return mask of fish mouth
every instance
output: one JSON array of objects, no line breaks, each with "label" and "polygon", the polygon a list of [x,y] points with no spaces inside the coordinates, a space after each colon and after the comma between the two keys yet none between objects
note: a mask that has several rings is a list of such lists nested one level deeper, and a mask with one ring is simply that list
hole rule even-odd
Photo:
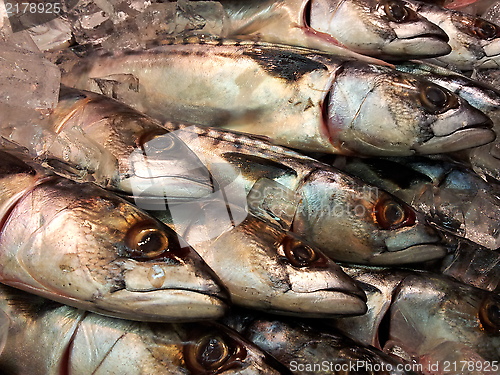
[{"label": "fish mouth", "polygon": [[447,253],[447,248],[443,245],[432,243],[427,244],[420,244],[414,245],[401,249],[388,250],[379,254],[374,255],[369,261],[369,264],[374,265],[394,265],[407,264],[421,262],[443,258]]},{"label": "fish mouth", "polygon": [[474,147],[482,146],[495,140],[496,136],[495,132],[491,128],[493,125],[491,121],[480,124],[467,126],[457,130],[450,134],[442,136],[435,136],[421,144],[414,145],[412,148],[417,154],[434,154],[458,151]]},{"label": "fish mouth", "polygon": [[359,291],[347,291],[336,289],[326,288],[308,292],[298,292],[289,290],[281,295],[273,298],[270,311],[277,314],[313,318],[319,318],[336,317],[348,315],[362,315],[366,313],[367,309],[366,301],[367,297],[360,287]]},{"label": "fish mouth", "polygon": [[[416,58],[428,58],[442,56],[449,54],[452,50],[452,48],[448,43],[448,38],[449,37],[437,34],[431,34],[423,33],[425,34],[416,35],[403,38],[399,38],[387,44],[383,52],[391,54],[390,58],[394,60],[407,59],[412,56]],[[399,53],[400,57],[396,54]]]},{"label": "fish mouth", "polygon": [[[201,320],[211,320],[221,318],[227,311],[229,307],[229,298],[221,293],[210,293],[188,289],[175,288],[177,289],[168,289],[141,291],[130,291],[126,289],[122,289],[112,293],[101,301],[98,307],[107,311],[106,315],[110,315],[131,320],[136,320],[156,322],[189,322]],[[126,302],[128,313],[117,312],[113,307]]]},{"label": "fish mouth", "polygon": [[128,196],[140,202],[144,201],[147,206],[153,206],[157,205],[164,208],[166,200],[171,199],[179,200],[186,199],[196,199],[206,197],[214,193],[214,186],[212,181],[194,179],[176,176],[168,176],[144,178],[134,176],[122,181],[118,187],[121,191],[130,192]]}]

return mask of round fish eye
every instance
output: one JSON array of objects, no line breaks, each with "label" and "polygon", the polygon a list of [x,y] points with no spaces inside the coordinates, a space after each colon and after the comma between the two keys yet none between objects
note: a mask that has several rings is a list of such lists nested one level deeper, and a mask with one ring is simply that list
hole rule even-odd
[{"label": "round fish eye", "polygon": [[379,201],[375,206],[375,214],[376,220],[382,229],[396,229],[405,226],[410,226],[415,224],[415,212],[409,207],[392,199],[388,198]]},{"label": "round fish eye", "polygon": [[326,263],[326,259],[322,255],[306,244],[290,236],[286,236],[283,240],[282,244],[284,253],[287,259],[291,265],[297,267],[301,267],[320,266]]},{"label": "round fish eye", "polygon": [[201,375],[216,374],[231,368],[235,368],[241,365],[247,355],[246,349],[237,341],[221,333],[213,332],[198,339],[191,340],[184,348],[184,358],[187,366],[193,375]]},{"label": "round fish eye", "polygon": [[384,4],[383,10],[391,22],[402,23],[414,19],[416,15],[414,15],[412,10],[407,7],[403,4],[395,1],[389,1]]},{"label": "round fish eye", "polygon": [[133,226],[129,229],[126,235],[125,240],[127,247],[130,249],[129,254],[130,257],[137,260],[149,260],[157,258],[163,255],[167,251],[169,250],[169,239],[166,232],[157,227],[152,221],[151,223],[140,223]]},{"label": "round fish eye", "polygon": [[476,18],[472,27],[472,32],[479,38],[485,40],[491,40],[500,37],[500,27],[492,23],[487,21],[480,18]]},{"label": "round fish eye", "polygon": [[166,136],[169,132],[165,129],[155,129],[150,131],[146,132],[138,137],[136,141],[136,145],[141,148],[145,152],[151,151],[153,152],[166,151],[174,147],[175,143],[174,138],[170,136]]},{"label": "round fish eye", "polygon": [[230,355],[229,347],[228,346],[221,337],[213,336],[206,336],[195,344],[193,356],[199,366],[210,371],[216,370],[224,364],[229,359]]},{"label": "round fish eye", "polygon": [[490,296],[484,300],[480,308],[479,313],[479,317],[483,327],[487,330],[496,333],[500,333],[500,298],[497,296]]},{"label": "round fish eye", "polygon": [[438,114],[443,113],[449,109],[458,107],[458,100],[455,95],[443,88],[439,86],[429,83],[420,87],[420,101],[422,105],[429,113],[434,114]]}]

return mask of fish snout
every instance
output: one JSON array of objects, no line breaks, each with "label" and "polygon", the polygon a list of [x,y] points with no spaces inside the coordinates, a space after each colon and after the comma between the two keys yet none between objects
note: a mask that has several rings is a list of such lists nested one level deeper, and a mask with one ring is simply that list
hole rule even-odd
[{"label": "fish snout", "polygon": [[133,294],[143,300],[154,320],[163,321],[187,321],[201,319],[216,319],[224,314],[230,299],[229,293],[223,283],[215,273],[192,248],[186,248],[186,252],[181,259],[160,259],[153,263],[128,260],[124,266],[123,281],[125,291]]},{"label": "fish snout", "polygon": [[384,49],[385,53],[393,55],[392,57],[398,59],[407,59],[411,57],[417,58],[434,57],[446,55],[450,53],[453,48],[448,44],[449,36],[440,27],[420,16],[416,16],[419,17],[413,21],[404,23],[394,24],[393,28],[396,38],[392,41],[388,43]]},{"label": "fish snout", "polygon": [[492,130],[493,122],[489,117],[479,110],[473,107],[464,100],[459,98],[459,104],[457,108],[452,110],[454,112],[447,116],[439,117],[429,126],[433,136],[424,142],[414,145],[413,148],[418,154],[431,154],[457,151],[486,144],[492,142],[496,137],[495,132]]},{"label": "fish snout", "polygon": [[401,228],[392,232],[385,240],[386,251],[375,255],[370,261],[370,264],[377,265],[404,264],[420,262],[443,258],[447,253],[447,247],[443,242],[443,235],[436,229],[427,224],[425,219],[422,214],[416,212],[416,220],[415,225]]},{"label": "fish snout", "polygon": [[286,305],[286,309],[290,311],[291,315],[298,314],[310,317],[323,317],[345,315],[358,315],[366,313],[366,294],[357,282],[344,273],[340,267],[329,259],[325,268],[309,269],[299,268],[291,266],[286,267],[289,278],[290,289],[282,295],[275,297],[273,303],[275,306]]}]

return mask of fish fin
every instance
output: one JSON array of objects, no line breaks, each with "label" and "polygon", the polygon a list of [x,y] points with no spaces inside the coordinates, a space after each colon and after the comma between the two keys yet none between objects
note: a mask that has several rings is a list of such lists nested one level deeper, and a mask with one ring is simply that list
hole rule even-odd
[{"label": "fish fin", "polygon": [[276,224],[286,230],[290,230],[296,213],[297,208],[302,198],[299,194],[283,185],[266,178],[261,178],[255,183],[247,196],[248,206],[249,212],[258,217]]}]

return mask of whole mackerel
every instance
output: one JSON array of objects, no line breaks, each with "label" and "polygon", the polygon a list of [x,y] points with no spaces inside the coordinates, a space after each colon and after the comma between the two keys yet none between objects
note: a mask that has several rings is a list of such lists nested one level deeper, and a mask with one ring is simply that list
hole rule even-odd
[{"label": "whole mackerel", "polygon": [[215,40],[199,43],[200,38],[190,38],[179,44],[165,45],[152,49],[84,59],[77,67],[63,77],[63,82],[68,85],[109,95],[159,119],[188,122],[221,127],[267,136],[279,144],[304,150],[344,154],[393,155],[432,154],[459,150],[488,143],[494,139],[490,119],[458,96],[443,88],[424,79],[383,66],[367,63],[342,56],[325,54],[317,51],[286,46]]}]

